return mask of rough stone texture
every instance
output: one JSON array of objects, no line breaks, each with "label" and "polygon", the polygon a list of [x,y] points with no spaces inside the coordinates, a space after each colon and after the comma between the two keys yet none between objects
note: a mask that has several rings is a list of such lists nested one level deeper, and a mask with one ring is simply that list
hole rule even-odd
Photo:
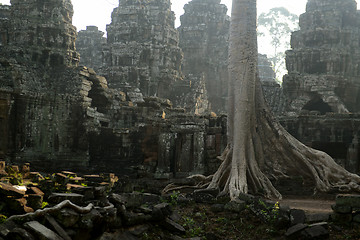
[{"label": "rough stone texture", "polygon": [[360,208],[360,195],[342,194],[336,196],[336,205],[341,206],[349,206],[353,208]]},{"label": "rough stone texture", "polygon": [[116,88],[124,88],[128,84],[132,87],[139,88],[144,96],[156,96],[171,99],[173,98],[173,85],[182,80],[181,68],[182,52],[178,45],[179,38],[178,33],[174,27],[175,16],[171,9],[171,5],[170,0],[164,0],[158,1],[152,0],[128,1],[119,1],[119,6],[115,8],[112,14],[112,22],[107,27],[108,38],[107,39],[107,45],[104,49],[104,67],[101,71],[107,78],[111,87]]},{"label": "rough stone texture", "polygon": [[360,133],[358,130],[360,126],[360,118],[359,114],[333,114],[319,115],[315,112],[303,112],[301,116],[297,117],[280,117],[279,119],[282,125],[287,129],[289,133],[305,144],[316,149],[321,150],[327,153],[337,161],[337,162],[348,170],[355,173],[359,173],[360,169],[359,162],[359,139]]},{"label": "rough stone texture", "polygon": [[8,43],[8,31],[10,12],[10,6],[6,5],[0,5],[0,48]]},{"label": "rough stone texture", "polygon": [[227,8],[224,4],[220,4],[220,0],[193,0],[184,6],[185,13],[181,17],[181,26],[179,27],[180,39],[180,46],[184,53],[184,58],[183,71],[186,77],[191,79],[192,84],[199,85],[202,79],[204,80],[212,110],[217,113],[225,112],[226,108],[228,81],[227,61],[228,57],[228,47],[229,27],[230,19],[227,15]]},{"label": "rough stone texture", "polygon": [[286,56],[286,63],[289,74],[284,77],[283,84],[284,92],[290,101],[290,111],[298,115],[303,109],[319,111],[322,115],[328,112],[340,113],[357,112],[360,110],[359,98],[360,94],[359,81],[360,70],[359,66],[360,58],[359,44],[360,40],[359,30],[360,16],[354,0],[345,0],[341,1],[333,0],[309,0],[307,4],[306,12],[300,16],[300,30],[292,33],[291,44],[292,50],[287,51]]},{"label": "rough stone texture", "polygon": [[18,53],[27,57],[32,61],[52,66],[67,65],[77,65],[79,59],[79,55],[75,50],[76,29],[72,24],[73,8],[70,0],[51,0],[47,1],[33,0],[28,1],[18,0],[11,0],[11,25],[12,30],[9,34],[9,41],[11,45],[15,47],[21,46],[24,52]]},{"label": "rough stone texture", "polygon": [[80,64],[94,69],[97,71],[102,65],[102,50],[103,46],[106,42],[106,38],[102,36],[105,34],[101,31],[95,26],[86,26],[86,30],[82,30],[78,32],[78,36],[76,40],[76,48],[80,55]]},{"label": "rough stone texture", "polygon": [[32,221],[24,224],[24,227],[35,233],[36,235],[39,239],[50,240],[61,240],[62,238],[54,232],[48,228],[36,221]]},{"label": "rough stone texture", "polygon": [[282,115],[286,112],[287,103],[286,99],[283,93],[282,88],[279,83],[276,82],[276,76],[271,63],[268,59],[266,55],[258,54],[258,71],[261,82],[264,95],[265,101],[273,114],[278,115]]}]

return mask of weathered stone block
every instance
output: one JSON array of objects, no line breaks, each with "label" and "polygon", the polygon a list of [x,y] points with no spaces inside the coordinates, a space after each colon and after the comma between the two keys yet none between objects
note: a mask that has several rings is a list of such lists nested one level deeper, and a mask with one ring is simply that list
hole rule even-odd
[{"label": "weathered stone block", "polygon": [[331,213],[307,213],[306,216],[306,221],[307,223],[324,222],[329,220],[330,218]]},{"label": "weathered stone block", "polygon": [[231,201],[226,204],[225,205],[225,210],[233,212],[239,213],[246,209],[246,205],[247,206],[245,201],[239,200],[233,200],[235,201]]},{"label": "weathered stone block", "polygon": [[341,194],[336,196],[336,205],[341,206],[349,206],[353,208],[360,208],[360,195],[346,194]]},{"label": "weathered stone block", "polygon": [[62,240],[62,238],[54,232],[43,225],[36,221],[32,221],[24,224],[24,227],[35,233],[38,239],[47,240]]},{"label": "weathered stone block", "polygon": [[308,239],[328,239],[329,237],[329,231],[325,228],[323,226],[317,225],[315,226],[310,226],[303,231],[302,234],[303,235]]},{"label": "weathered stone block", "polygon": [[360,214],[355,214],[353,217],[353,221],[357,223],[360,223]]},{"label": "weathered stone block", "polygon": [[343,205],[344,206],[340,205],[334,204],[336,205],[332,205],[333,212],[334,210],[337,213],[347,214],[352,212],[352,208],[351,206]]},{"label": "weathered stone block", "polygon": [[79,221],[80,217],[80,216],[78,213],[71,209],[63,208],[65,209],[61,209],[60,212],[56,213],[55,217],[56,221],[60,223],[63,227],[68,228],[73,226]]},{"label": "weathered stone block", "polygon": [[349,225],[352,221],[352,214],[345,214],[335,213],[331,215],[331,220],[340,224]]},{"label": "weathered stone block", "polygon": [[36,240],[34,236],[24,229],[22,228],[15,228],[8,234],[7,234],[6,238],[9,239],[13,239],[30,240]]},{"label": "weathered stone block", "polygon": [[171,232],[176,232],[181,234],[185,234],[186,230],[179,224],[168,218],[166,218],[165,221],[164,221],[160,224],[165,228]]},{"label": "weathered stone block", "polygon": [[302,224],[305,223],[305,217],[306,219],[305,212],[304,210],[296,209],[291,209],[290,212],[290,219],[292,227],[294,225],[296,225],[302,223]]},{"label": "weathered stone block", "polygon": [[307,225],[300,223],[298,224],[293,226],[288,229],[285,234],[286,238],[291,239],[298,239],[300,234],[301,234],[302,231],[308,227]]},{"label": "weathered stone block", "polygon": [[50,203],[54,203],[57,204],[65,200],[68,200],[75,204],[81,205],[83,202],[83,200],[84,196],[80,194],[72,193],[53,193],[49,196],[48,200]]}]

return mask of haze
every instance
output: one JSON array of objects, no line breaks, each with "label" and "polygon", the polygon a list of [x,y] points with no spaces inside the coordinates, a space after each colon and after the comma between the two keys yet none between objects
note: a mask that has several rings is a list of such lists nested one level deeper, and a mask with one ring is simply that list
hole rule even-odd
[{"label": "haze", "polygon": [[[106,25],[110,23],[111,19],[111,13],[113,9],[118,6],[119,0],[72,0],[74,7],[75,15],[74,13],[73,24],[80,30],[86,29],[86,26],[90,25],[94,25],[99,27],[99,29],[105,32]],[[298,15],[304,12],[305,10],[307,0],[258,0],[258,13],[265,12],[275,7],[286,7],[289,11]],[[179,17],[183,14],[183,6],[191,0],[172,0],[172,9],[175,13],[177,18],[176,22],[176,26],[180,25]],[[222,0],[221,2],[226,5],[227,5],[229,9],[228,13],[230,16],[231,8],[231,0]],[[10,4],[10,0],[0,0],[0,3],[6,4]]]}]

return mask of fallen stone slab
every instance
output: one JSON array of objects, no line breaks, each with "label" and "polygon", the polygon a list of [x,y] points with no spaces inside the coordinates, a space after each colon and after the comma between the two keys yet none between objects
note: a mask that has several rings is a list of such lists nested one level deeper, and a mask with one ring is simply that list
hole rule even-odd
[{"label": "fallen stone slab", "polygon": [[42,192],[39,188],[35,187],[30,187],[30,190],[35,194],[42,196],[44,196],[44,192]]},{"label": "fallen stone slab", "polygon": [[306,224],[300,223],[298,224],[293,226],[289,228],[285,234],[285,236],[289,239],[297,239],[299,235],[300,235],[302,231],[308,227]]},{"label": "fallen stone slab", "polygon": [[352,207],[350,206],[344,206],[338,205],[334,204],[336,205],[332,205],[332,210],[336,212],[337,213],[348,214],[352,212]]},{"label": "fallen stone slab", "polygon": [[319,225],[317,225],[310,227],[310,226],[303,231],[302,234],[304,236],[308,239],[318,239],[316,240],[324,239],[328,239],[329,235],[329,231],[324,227]]},{"label": "fallen stone slab", "polygon": [[180,234],[185,234],[186,232],[186,230],[179,224],[175,222],[168,218],[166,218],[162,223],[161,221],[161,225],[165,228],[171,232],[176,232]]},{"label": "fallen stone slab", "polygon": [[7,233],[6,239],[13,239],[30,240],[36,240],[36,238],[31,234],[29,232],[22,228],[14,228],[8,235]]},{"label": "fallen stone slab", "polygon": [[142,237],[140,236],[149,229],[149,225],[137,225],[139,226],[135,226],[128,229],[129,232],[133,235],[138,237]]},{"label": "fallen stone slab", "polygon": [[300,209],[291,209],[290,212],[290,222],[292,226],[296,225],[300,223],[305,223],[306,215],[305,216],[305,211]]},{"label": "fallen stone slab", "polygon": [[7,235],[8,234],[14,229],[18,227],[13,221],[10,221],[8,220],[4,223],[0,224],[0,237],[6,237]]},{"label": "fallen stone slab", "polygon": [[54,232],[43,225],[36,221],[32,221],[24,224],[24,227],[29,230],[33,232],[38,238],[36,239],[51,240],[63,240],[61,237]]},{"label": "fallen stone slab", "polygon": [[99,183],[103,182],[103,177],[102,177],[99,175],[84,175],[83,178],[87,181],[93,183]]},{"label": "fallen stone slab", "polygon": [[24,198],[14,199],[16,198],[7,198],[6,201],[7,206],[11,211],[16,213],[17,214],[29,213],[34,212],[34,208],[33,210],[32,208],[27,206],[27,200]]},{"label": "fallen stone slab", "polygon": [[309,227],[320,226],[325,227],[323,228],[328,229],[329,225],[328,222],[318,222],[320,223],[316,223],[309,225]]},{"label": "fallen stone slab", "polygon": [[4,183],[0,182],[0,195],[6,196],[23,197],[25,195],[25,191],[18,190],[18,189],[9,184]]},{"label": "fallen stone slab", "polygon": [[226,204],[224,208],[228,211],[233,212],[239,213],[246,209],[246,202],[242,200],[237,199],[232,201],[231,201]]},{"label": "fallen stone slab", "polygon": [[313,213],[309,214],[306,214],[306,222],[308,223],[325,222],[329,220],[330,219],[330,215],[332,214],[329,213]]},{"label": "fallen stone slab", "polygon": [[139,238],[138,238],[130,233],[131,232],[123,232],[125,233],[118,232],[112,233],[106,232],[97,240],[112,240],[116,239],[127,240],[139,240]]},{"label": "fallen stone slab", "polygon": [[349,206],[353,208],[360,208],[360,195],[350,194],[340,194],[336,196],[336,205],[343,206]]},{"label": "fallen stone slab", "polygon": [[67,227],[71,227],[75,225],[79,220],[80,218],[80,214],[78,214],[75,210],[68,208],[62,208],[59,213],[55,216],[57,220],[60,224],[66,228]]},{"label": "fallen stone slab", "polygon": [[63,201],[68,200],[75,204],[81,205],[83,202],[83,200],[84,196],[80,194],[72,193],[53,193],[49,196],[48,201],[51,203],[59,203]]},{"label": "fallen stone slab", "polygon": [[49,223],[59,236],[60,236],[65,240],[71,240],[71,238],[67,233],[56,221],[52,216],[48,215],[45,217],[48,223]]}]

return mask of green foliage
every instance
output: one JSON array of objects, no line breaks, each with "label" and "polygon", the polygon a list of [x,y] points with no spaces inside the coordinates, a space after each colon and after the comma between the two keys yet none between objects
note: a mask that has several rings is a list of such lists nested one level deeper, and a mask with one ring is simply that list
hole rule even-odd
[{"label": "green foliage", "polygon": [[[261,13],[258,18],[258,25],[259,47],[267,44],[264,44],[270,42],[273,51],[267,52],[269,58],[273,65],[278,81],[281,81],[280,76],[285,70],[285,51],[290,48],[290,38],[291,32],[298,30],[298,16],[295,14],[289,12],[286,8],[283,7],[271,8],[268,13]],[[267,50],[269,48],[265,46]]]},{"label": "green foliage", "polygon": [[194,219],[190,217],[185,217],[183,218],[184,222],[183,226],[188,229],[188,236],[191,237],[198,237],[203,235],[204,231],[201,227],[197,225]]},{"label": "green foliage", "polygon": [[43,200],[41,208],[44,209],[48,204],[48,202],[44,201]]},{"label": "green foliage", "polygon": [[259,205],[261,208],[259,211],[265,220],[267,222],[271,224],[275,224],[278,219],[279,215],[279,211],[280,207],[279,206],[279,202],[277,202],[272,206],[267,205],[261,200],[259,200]]},{"label": "green foliage", "polygon": [[7,216],[0,214],[0,224],[4,223],[7,219]]},{"label": "green foliage", "polygon": [[180,192],[178,191],[173,191],[173,192],[170,196],[169,204],[173,206],[177,206],[178,204],[178,200]]}]

